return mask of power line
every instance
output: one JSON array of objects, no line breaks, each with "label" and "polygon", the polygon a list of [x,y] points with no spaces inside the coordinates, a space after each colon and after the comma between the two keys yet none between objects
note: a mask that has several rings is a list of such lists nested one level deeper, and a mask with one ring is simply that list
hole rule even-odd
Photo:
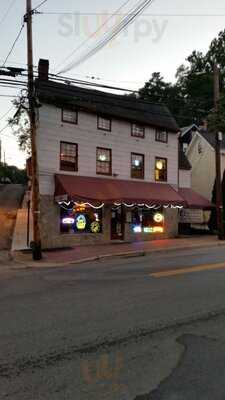
[{"label": "power line", "polygon": [[35,7],[32,11],[33,12],[37,10],[49,0],[43,0],[40,4]]},{"label": "power line", "polygon": [[133,23],[137,16],[143,13],[143,11],[155,0],[144,0],[135,7],[135,9],[133,8],[131,13],[128,14],[115,28],[111,29],[112,30],[107,33],[106,31],[105,37],[100,42],[95,45],[93,49],[90,49],[87,53],[82,56],[76,61],[71,63],[66,67],[59,72],[59,73],[64,72],[66,72],[79,65],[94,55],[100,50],[108,44],[112,39],[120,34],[124,29],[126,27]]},{"label": "power line", "polygon": [[14,107],[14,105],[10,107],[8,111],[4,114],[3,114],[1,118],[0,116],[0,121],[4,119],[10,112]]},{"label": "power line", "polygon": [[0,94],[0,97],[9,97],[16,98],[19,96],[8,94],[3,94],[5,95]]},{"label": "power line", "polygon": [[12,46],[8,54],[3,63],[2,67],[4,67],[8,59],[12,53],[15,46],[17,42],[18,41],[24,27],[24,22],[21,27],[17,36],[16,37],[15,41],[14,41]]},{"label": "power line", "polygon": [[110,21],[116,14],[117,13],[128,4],[131,0],[126,0],[116,11],[116,12],[109,17],[99,28],[95,31],[85,40],[68,56],[59,64],[57,68],[65,62],[70,58],[78,51],[93,37]]},{"label": "power line", "polygon": [[4,22],[8,15],[15,1],[16,0],[12,0],[8,7],[6,11],[3,15],[0,21],[0,25]]}]

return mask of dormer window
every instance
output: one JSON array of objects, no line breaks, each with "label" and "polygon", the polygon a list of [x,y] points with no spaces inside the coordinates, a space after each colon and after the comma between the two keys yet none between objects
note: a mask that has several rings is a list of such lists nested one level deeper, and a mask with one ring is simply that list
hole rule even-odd
[{"label": "dormer window", "polygon": [[145,127],[143,125],[137,124],[132,124],[131,127],[131,136],[139,138],[144,138],[145,136]]}]

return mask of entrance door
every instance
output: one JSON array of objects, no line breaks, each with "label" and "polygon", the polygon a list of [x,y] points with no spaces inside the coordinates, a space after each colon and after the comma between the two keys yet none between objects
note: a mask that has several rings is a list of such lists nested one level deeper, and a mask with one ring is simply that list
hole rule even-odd
[{"label": "entrance door", "polygon": [[111,210],[111,240],[124,240],[124,229],[125,225],[123,207],[119,207]]}]

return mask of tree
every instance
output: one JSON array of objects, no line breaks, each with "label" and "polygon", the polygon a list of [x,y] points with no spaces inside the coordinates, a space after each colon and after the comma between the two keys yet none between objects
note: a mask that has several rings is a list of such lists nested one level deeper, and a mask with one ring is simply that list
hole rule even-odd
[{"label": "tree", "polygon": [[0,182],[9,182],[15,184],[23,184],[23,185],[27,184],[28,179],[27,177],[26,170],[24,169],[20,169],[15,166],[11,166],[0,163]]},{"label": "tree", "polygon": [[25,104],[25,100],[23,96],[20,99],[13,102],[13,104],[17,107],[17,111],[13,118],[9,119],[9,124],[12,128],[14,133],[18,140],[19,148],[23,151],[25,151],[29,156],[31,152],[31,144],[30,127],[30,123],[28,113],[28,111]]},{"label": "tree", "polygon": [[[221,71],[221,94],[225,97],[225,29],[211,43],[208,50],[205,54],[201,52],[194,50],[186,60],[186,63],[178,67],[176,75],[176,81],[174,84],[164,81],[163,77],[157,72],[152,74],[150,79],[139,92],[141,98],[154,102],[163,103],[167,105],[181,127],[194,123],[199,125],[212,112],[213,106],[213,66],[216,61]],[[223,124],[223,114],[220,118]],[[219,113],[224,110],[220,108]],[[219,114],[216,119],[219,120]]]}]

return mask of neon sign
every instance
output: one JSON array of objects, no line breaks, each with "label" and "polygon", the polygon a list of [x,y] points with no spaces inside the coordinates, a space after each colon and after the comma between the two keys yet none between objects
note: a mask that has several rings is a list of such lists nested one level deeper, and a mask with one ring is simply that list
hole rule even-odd
[{"label": "neon sign", "polygon": [[142,230],[141,226],[139,226],[137,225],[133,227],[134,234],[135,233],[141,233],[142,231]]},{"label": "neon sign", "polygon": [[153,218],[156,223],[159,223],[163,221],[163,214],[160,213],[156,213]]},{"label": "neon sign", "polygon": [[76,221],[76,226],[78,230],[84,230],[86,226],[87,220],[86,222],[86,217],[82,214],[81,214],[77,216]]},{"label": "neon sign", "polygon": [[66,217],[68,218],[63,218],[62,221],[63,224],[67,225],[74,224],[75,220],[74,218]]}]

